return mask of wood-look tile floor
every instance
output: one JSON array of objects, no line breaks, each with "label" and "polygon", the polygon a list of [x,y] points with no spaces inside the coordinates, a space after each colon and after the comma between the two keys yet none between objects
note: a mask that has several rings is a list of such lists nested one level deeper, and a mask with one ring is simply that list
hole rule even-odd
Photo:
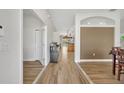
[{"label": "wood-look tile floor", "polygon": [[24,70],[24,75],[23,79],[24,77],[23,82],[25,84],[32,84],[34,80],[35,80],[37,76],[43,68],[43,65],[40,64],[40,62],[31,61],[27,61],[25,62],[24,63],[24,68],[23,66]]},{"label": "wood-look tile floor", "polygon": [[115,77],[112,73],[112,63],[110,62],[82,62],[80,63],[79,63],[81,67],[82,67],[85,72],[86,72],[93,82],[93,83],[100,84],[118,84],[123,82],[118,81],[116,75]]},{"label": "wood-look tile floor", "polygon": [[58,63],[49,63],[48,65],[41,76],[37,82],[37,84],[82,84],[89,83],[85,77],[86,76],[82,76],[79,72],[79,69],[75,63],[73,61],[74,56],[73,58],[74,53],[72,52],[67,52],[67,46],[63,46],[62,49],[62,51],[61,51]]}]

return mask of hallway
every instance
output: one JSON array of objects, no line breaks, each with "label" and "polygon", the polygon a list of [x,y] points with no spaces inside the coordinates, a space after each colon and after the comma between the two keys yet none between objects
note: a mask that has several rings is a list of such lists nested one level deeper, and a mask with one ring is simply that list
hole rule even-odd
[{"label": "hallway", "polygon": [[72,52],[67,52],[67,45],[64,45],[62,48],[59,58],[59,62],[57,63],[49,63],[48,65],[40,77],[36,83],[39,84],[82,84],[89,83],[85,77],[86,76],[82,77],[80,71],[79,73],[79,69],[76,64],[76,63],[73,62],[74,58],[73,60],[74,53]]}]

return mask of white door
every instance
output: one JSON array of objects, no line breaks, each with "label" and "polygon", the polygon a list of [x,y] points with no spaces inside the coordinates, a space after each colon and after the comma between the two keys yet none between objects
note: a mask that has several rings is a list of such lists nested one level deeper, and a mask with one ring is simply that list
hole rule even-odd
[{"label": "white door", "polygon": [[43,28],[42,30],[36,31],[35,32],[35,54],[36,60],[40,60],[40,61],[43,65],[45,61],[45,31]]}]

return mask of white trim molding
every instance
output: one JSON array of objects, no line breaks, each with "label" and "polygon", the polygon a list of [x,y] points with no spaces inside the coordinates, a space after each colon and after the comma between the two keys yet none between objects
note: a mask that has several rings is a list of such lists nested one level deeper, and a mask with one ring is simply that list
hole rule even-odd
[{"label": "white trim molding", "polygon": [[92,80],[91,79],[83,69],[84,68],[80,68],[82,67],[77,63],[76,64],[80,70],[86,78],[87,80],[90,84],[94,84]]},{"label": "white trim molding", "polygon": [[34,58],[30,58],[32,59],[23,59],[23,61],[36,61],[38,59]]},{"label": "white trim molding", "polygon": [[20,11],[20,61],[21,59],[20,64],[20,75],[19,84],[23,84],[23,10],[22,9],[18,10]]},{"label": "white trim molding", "polygon": [[80,25],[80,27],[116,27],[113,25]]},{"label": "white trim molding", "polygon": [[82,59],[77,62],[112,62],[112,59]]},{"label": "white trim molding", "polygon": [[45,66],[40,72],[35,79],[32,84],[37,84],[38,81],[42,75],[45,70],[47,66]]}]

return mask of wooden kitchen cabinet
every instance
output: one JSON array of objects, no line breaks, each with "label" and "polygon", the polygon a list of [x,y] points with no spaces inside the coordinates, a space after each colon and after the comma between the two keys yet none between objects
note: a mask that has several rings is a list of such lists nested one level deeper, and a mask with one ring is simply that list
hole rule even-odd
[{"label": "wooden kitchen cabinet", "polygon": [[68,52],[74,52],[74,44],[69,44],[68,47]]}]

